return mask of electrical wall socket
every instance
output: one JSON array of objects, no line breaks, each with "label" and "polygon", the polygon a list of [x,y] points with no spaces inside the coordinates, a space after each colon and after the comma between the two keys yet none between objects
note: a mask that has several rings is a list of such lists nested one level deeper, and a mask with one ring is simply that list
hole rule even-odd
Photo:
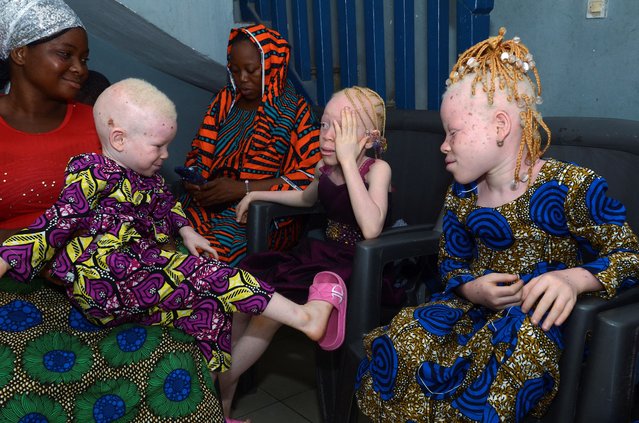
[{"label": "electrical wall socket", "polygon": [[587,0],[587,9],[586,18],[606,18],[607,14],[608,0]]}]

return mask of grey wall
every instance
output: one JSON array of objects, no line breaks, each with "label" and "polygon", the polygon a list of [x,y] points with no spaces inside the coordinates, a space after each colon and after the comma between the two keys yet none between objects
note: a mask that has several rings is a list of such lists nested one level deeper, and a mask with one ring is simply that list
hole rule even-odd
[{"label": "grey wall", "polygon": [[[508,29],[507,37],[520,36],[535,56],[541,76],[544,102],[540,109],[545,116],[580,116],[613,117],[639,120],[639,73],[634,66],[639,63],[639,0],[610,0],[607,19],[586,19],[586,0],[496,0],[491,17],[491,34],[496,34],[501,25]],[[158,86],[176,103],[179,115],[178,134],[171,147],[171,156],[163,173],[172,182],[178,179],[173,176],[172,167],[182,162],[212,94],[148,66],[132,55],[95,36],[90,35],[91,58],[90,67],[104,73],[112,82],[131,76],[144,78]],[[240,24],[232,22],[231,0],[184,0],[179,2],[180,7],[171,6],[175,2],[148,0],[119,0],[183,42],[190,45],[206,55],[222,62],[229,29]],[[418,108],[422,108],[425,101],[425,78],[417,77]],[[416,5],[416,17],[423,22],[424,7]],[[451,52],[454,48],[454,29],[451,25]],[[215,3],[215,8],[202,6]],[[417,58],[421,64],[424,54]]]},{"label": "grey wall", "polygon": [[229,32],[232,27],[240,25],[234,23],[233,14],[233,0],[181,0],[177,1],[163,0],[116,0],[120,3],[134,11],[145,19],[154,24],[178,40],[214,60],[220,63],[226,63],[226,51]]},{"label": "grey wall", "polygon": [[183,164],[185,156],[189,150],[192,139],[198,128],[213,94],[157,70],[139,61],[134,57],[97,37],[89,35],[90,57],[89,68],[103,73],[112,83],[130,77],[134,77],[144,79],[158,87],[162,91],[175,103],[178,113],[178,131],[175,139],[170,146],[169,151],[170,156],[164,166],[162,173],[171,184],[178,180],[172,170],[175,165]]},{"label": "grey wall", "polygon": [[[639,120],[639,74],[634,67],[639,60],[639,0],[609,0],[608,16],[604,19],[586,19],[587,0],[496,0],[491,16],[491,34],[496,34],[501,25],[508,29],[507,37],[520,36],[535,56],[541,76],[544,102],[540,110],[546,115],[562,115],[612,117]],[[233,22],[233,0],[182,0],[178,2],[150,0],[118,0],[173,36],[219,63],[226,63],[224,54],[229,28],[240,25]],[[417,108],[425,108],[426,85],[424,53],[416,56],[416,92]],[[451,66],[454,59],[455,37],[454,21],[455,3],[451,0]],[[425,8],[422,2],[415,2],[416,25],[425,23]],[[387,21],[392,21],[392,11],[387,4],[385,10]],[[392,43],[387,33],[386,46],[392,50]],[[387,68],[387,77],[392,79],[392,69]],[[387,87],[388,94],[392,96],[393,87]],[[424,31],[416,27],[416,33],[420,34]]]},{"label": "grey wall", "polygon": [[639,120],[639,17],[639,0],[609,0],[608,17],[603,19],[586,19],[586,0],[496,0],[491,17],[491,35],[496,34],[500,25],[507,28],[507,37],[520,36],[535,57],[542,83],[544,104],[540,107],[543,115],[568,116],[611,117]]}]

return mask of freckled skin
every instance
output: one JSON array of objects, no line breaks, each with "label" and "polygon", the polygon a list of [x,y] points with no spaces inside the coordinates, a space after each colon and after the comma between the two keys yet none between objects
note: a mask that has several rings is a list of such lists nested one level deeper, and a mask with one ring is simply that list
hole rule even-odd
[{"label": "freckled skin", "polygon": [[[466,95],[464,91],[455,86],[449,95],[445,96],[441,109],[443,122],[447,135],[446,139],[442,145],[441,150],[446,156],[445,160],[447,169],[452,173],[456,181],[464,184],[479,180],[481,178],[498,164],[501,153],[497,144],[497,133],[490,117],[484,100],[480,98]],[[478,107],[483,107],[478,113]]]}]

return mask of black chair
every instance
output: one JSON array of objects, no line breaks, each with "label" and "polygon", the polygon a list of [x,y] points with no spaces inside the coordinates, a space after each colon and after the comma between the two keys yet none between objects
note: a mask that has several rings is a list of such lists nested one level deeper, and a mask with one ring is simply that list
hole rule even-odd
[{"label": "black chair", "polygon": [[[546,118],[553,135],[553,146],[547,155],[559,159],[570,160],[593,169],[606,178],[610,184],[610,194],[624,203],[627,208],[629,222],[633,228],[639,228],[639,197],[636,192],[639,175],[635,171],[639,166],[639,122],[614,119],[567,117]],[[342,382],[336,395],[338,399],[335,414],[339,421],[349,421],[353,416],[353,387],[345,382],[354,379],[358,364],[364,356],[361,343],[362,336],[376,326],[379,319],[379,289],[381,282],[381,270],[385,261],[413,255],[436,254],[441,230],[415,227],[413,231],[380,239],[363,241],[357,245],[356,264],[349,288],[351,298],[357,298],[357,303],[349,303],[347,342],[344,349],[338,379]],[[597,386],[615,383],[622,377],[617,373],[589,370],[586,379],[582,379],[584,347],[595,326],[595,320],[600,312],[618,309],[629,304],[635,307],[639,304],[639,287],[620,294],[608,301],[592,296],[585,296],[579,300],[564,328],[565,347],[560,364],[561,382],[559,393],[548,412],[541,421],[548,422],[570,422],[575,420],[577,407],[588,409],[585,403],[598,396]],[[580,412],[578,421],[617,422],[617,412],[611,413],[608,407],[600,419],[592,419],[592,414]],[[594,354],[586,361],[588,369],[607,368],[606,353]],[[632,385],[625,370],[626,383],[622,385],[625,389],[623,398],[632,397]],[[622,357],[619,351],[612,352],[627,366],[634,364],[633,356]],[[605,340],[599,341],[595,332],[595,346],[605,349]],[[620,402],[610,400],[605,405],[621,407]],[[593,401],[589,405],[602,403]],[[537,421],[530,417],[527,421]],[[624,329],[626,334],[631,329]]]},{"label": "black chair", "polygon": [[[441,155],[438,151],[443,135],[438,116],[426,111],[389,113],[388,125],[389,153],[386,157],[394,171],[393,180],[398,192],[392,203],[394,217],[408,216],[408,227],[386,231],[379,238],[358,243],[354,263],[354,271],[349,284],[349,302],[345,345],[333,354],[320,353],[318,370],[320,402],[325,421],[351,421],[357,408],[353,406],[353,383],[358,365],[363,357],[362,336],[381,323],[381,291],[382,269],[386,263],[403,258],[437,254],[440,231],[436,218],[443,202],[443,193],[450,180],[443,169]],[[639,196],[634,195],[639,177],[633,170],[639,168],[639,122],[614,119],[570,117],[552,117],[545,120],[552,130],[553,145],[547,156],[575,162],[593,169],[606,178],[610,184],[610,195],[621,200],[627,206],[629,222],[633,228],[639,228]],[[579,397],[587,398],[590,384],[582,383],[583,351],[589,335],[593,330],[598,313],[631,304],[639,303],[639,288],[635,288],[606,301],[590,296],[581,297],[565,327],[565,348],[560,364],[562,381],[559,393],[542,422],[568,422],[574,420]],[[249,213],[249,249],[253,244],[255,252],[265,249],[268,224],[273,217],[291,214],[291,208],[265,203],[254,203]],[[592,368],[599,365],[593,355],[586,363]],[[308,214],[309,209],[292,210]],[[595,379],[597,383],[605,383],[600,379]]]},{"label": "black chair", "polygon": [[[433,228],[440,211],[446,188],[452,179],[443,167],[443,158],[438,149],[444,137],[444,131],[437,111],[389,110],[387,114],[386,136],[389,144],[388,152],[384,155],[384,159],[389,162],[393,170],[392,184],[394,188],[389,209],[391,223],[401,219],[411,225],[419,224],[427,228]],[[320,205],[310,208],[295,208],[272,203],[256,201],[250,205],[247,224],[248,254],[264,251],[268,249],[268,232],[270,223],[274,218],[293,215],[322,213],[322,209]],[[341,418],[335,414],[335,395],[337,386],[344,383],[338,379],[341,363],[341,349],[334,352],[327,352],[317,348],[316,357],[319,402],[323,421],[329,422]],[[379,239],[406,231],[408,227],[384,230]],[[349,304],[358,299],[349,293]],[[347,345],[350,331],[347,323]],[[378,319],[373,326],[380,324]],[[428,184],[421,183],[428,180]]]},{"label": "black chair", "polygon": [[628,305],[599,313],[596,317],[593,340],[590,351],[590,356],[583,374],[583,386],[588,388],[584,389],[579,401],[577,409],[577,421],[606,421],[625,422],[630,421],[634,403],[635,413],[639,413],[639,403],[637,393],[633,394],[637,381],[633,379],[637,372],[635,368],[639,354],[639,301]]}]

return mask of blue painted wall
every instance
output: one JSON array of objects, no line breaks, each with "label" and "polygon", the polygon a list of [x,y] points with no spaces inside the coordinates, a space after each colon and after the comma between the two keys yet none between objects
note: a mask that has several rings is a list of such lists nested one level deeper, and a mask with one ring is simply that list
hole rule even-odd
[{"label": "blue painted wall", "polygon": [[177,1],[163,0],[116,0],[132,10],[145,19],[154,24],[178,40],[212,59],[221,63],[226,63],[226,51],[228,38],[231,27],[239,25],[234,23],[233,14],[233,0],[181,0]]},{"label": "blue painted wall", "polygon": [[500,26],[506,26],[509,38],[518,35],[533,53],[539,69],[543,92],[544,103],[541,107],[542,114],[558,116],[563,115],[602,117],[612,117],[639,120],[639,0],[609,0],[608,17],[603,19],[586,19],[587,0],[496,0],[491,17],[491,34],[496,34]]}]

